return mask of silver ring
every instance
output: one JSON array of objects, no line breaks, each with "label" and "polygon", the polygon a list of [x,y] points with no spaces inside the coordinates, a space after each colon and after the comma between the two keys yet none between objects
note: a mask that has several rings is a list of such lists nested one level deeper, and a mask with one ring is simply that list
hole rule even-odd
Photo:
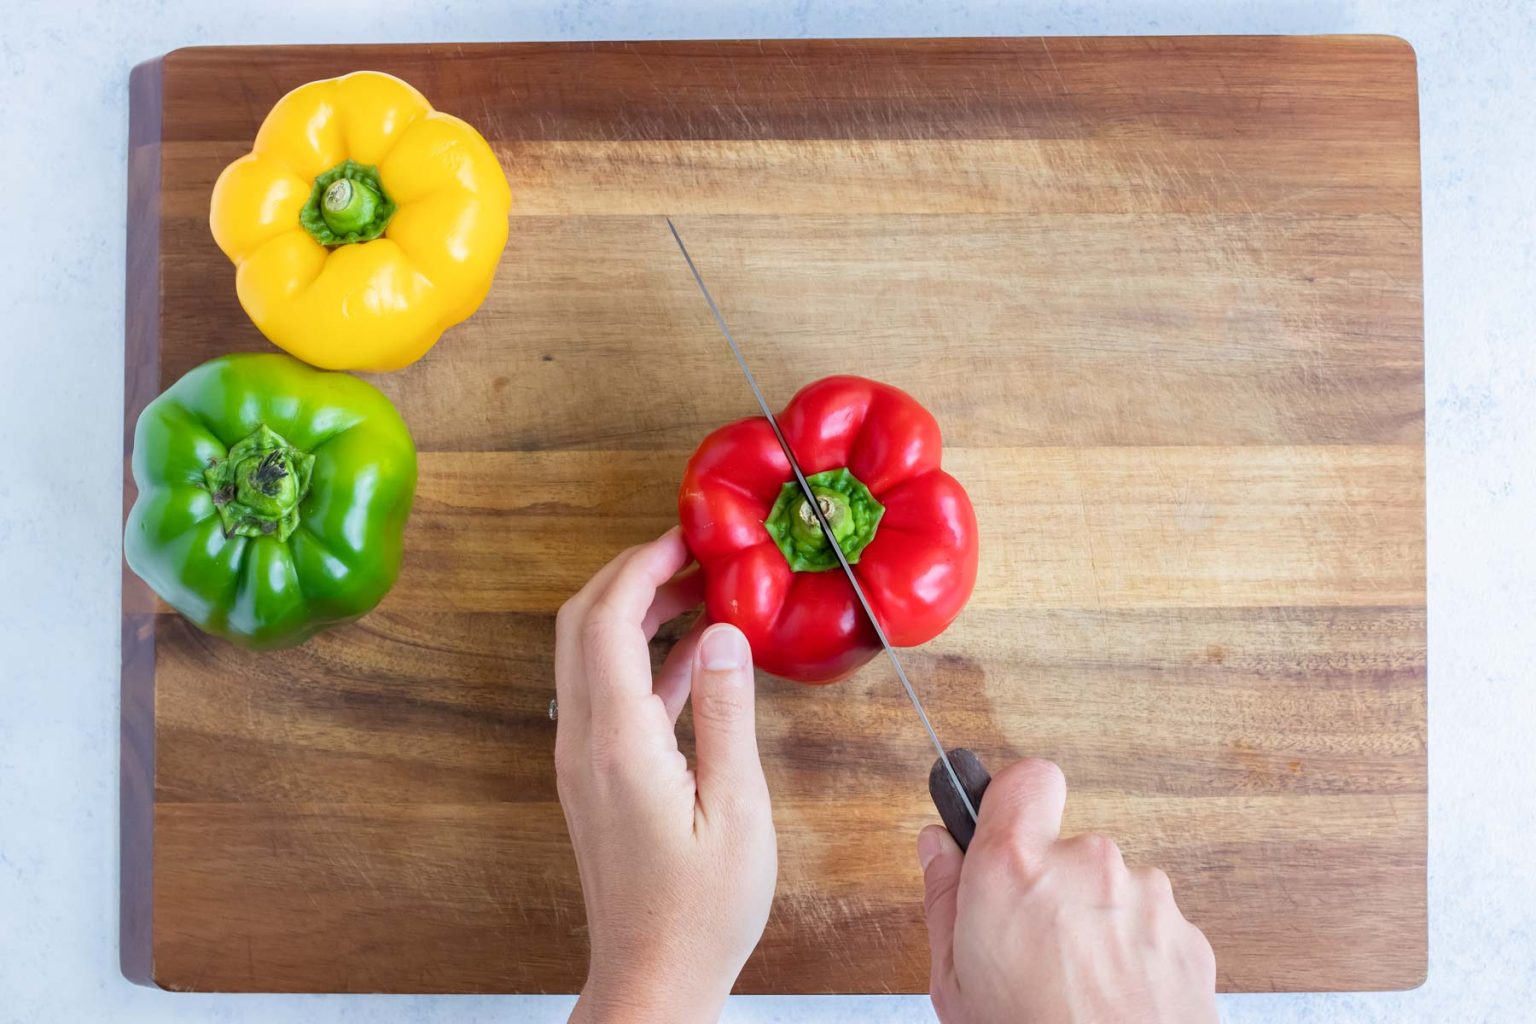
[{"label": "silver ring", "polygon": [[558,715],[558,704],[556,698],[551,698],[548,705],[548,716],[551,721],[557,721]]}]

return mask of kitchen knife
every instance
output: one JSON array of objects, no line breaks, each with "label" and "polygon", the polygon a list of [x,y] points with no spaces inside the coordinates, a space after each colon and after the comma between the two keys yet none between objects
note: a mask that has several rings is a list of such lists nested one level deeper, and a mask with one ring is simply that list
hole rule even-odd
[{"label": "kitchen knife", "polygon": [[672,220],[667,217],[666,224],[775,437],[789,463],[798,484],[832,548],[860,606],[875,633],[938,756],[929,774],[929,793],[945,825],[962,850],[967,849],[975,831],[978,809],[990,777],[974,752],[961,748],[949,751],[943,746],[900,660],[889,641],[810,486],[796,456],[785,437],[742,352]]}]

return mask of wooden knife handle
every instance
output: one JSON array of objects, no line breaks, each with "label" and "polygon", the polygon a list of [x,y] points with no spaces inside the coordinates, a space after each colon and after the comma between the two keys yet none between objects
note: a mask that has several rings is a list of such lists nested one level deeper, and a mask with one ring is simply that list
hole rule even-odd
[{"label": "wooden knife handle", "polygon": [[[966,851],[974,835],[975,826],[941,759],[936,759],[930,772],[928,784],[930,795],[946,827],[962,850]],[[976,755],[968,749],[956,748],[948,751],[948,757],[974,808],[979,812],[984,793],[992,778]]]}]

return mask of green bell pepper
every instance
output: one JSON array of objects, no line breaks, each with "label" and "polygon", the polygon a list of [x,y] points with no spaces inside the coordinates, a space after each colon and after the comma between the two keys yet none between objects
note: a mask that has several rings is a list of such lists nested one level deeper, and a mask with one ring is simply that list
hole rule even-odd
[{"label": "green bell pepper", "polygon": [[370,384],[345,374],[318,371],[284,354],[241,354],[217,358],[190,371],[145,408],[136,425],[132,464],[138,495],[128,517],[124,543],[128,566],[167,602],[204,630],[258,650],[297,645],[326,627],[357,618],[373,608],[395,583],[401,563],[402,536],[414,493],[417,472],[415,448],[405,423],[388,399]]}]

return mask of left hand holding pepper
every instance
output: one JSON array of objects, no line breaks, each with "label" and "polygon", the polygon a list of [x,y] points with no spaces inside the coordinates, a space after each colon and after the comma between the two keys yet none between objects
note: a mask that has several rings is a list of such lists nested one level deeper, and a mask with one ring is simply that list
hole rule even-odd
[{"label": "left hand holding pepper", "polygon": [[[701,602],[702,580],[696,575],[672,578],[690,559],[677,529],[618,556],[561,608],[557,621],[556,664],[558,722],[555,754],[558,786],[580,872],[591,943],[591,967],[572,1021],[713,1021],[766,924],[776,880],[776,843],[767,790],[755,738],[753,660],[746,639],[735,627],[719,624],[692,631],[676,646],[653,681],[646,644],[661,624]],[[673,734],[676,720],[691,695],[698,769],[690,770]]]}]

